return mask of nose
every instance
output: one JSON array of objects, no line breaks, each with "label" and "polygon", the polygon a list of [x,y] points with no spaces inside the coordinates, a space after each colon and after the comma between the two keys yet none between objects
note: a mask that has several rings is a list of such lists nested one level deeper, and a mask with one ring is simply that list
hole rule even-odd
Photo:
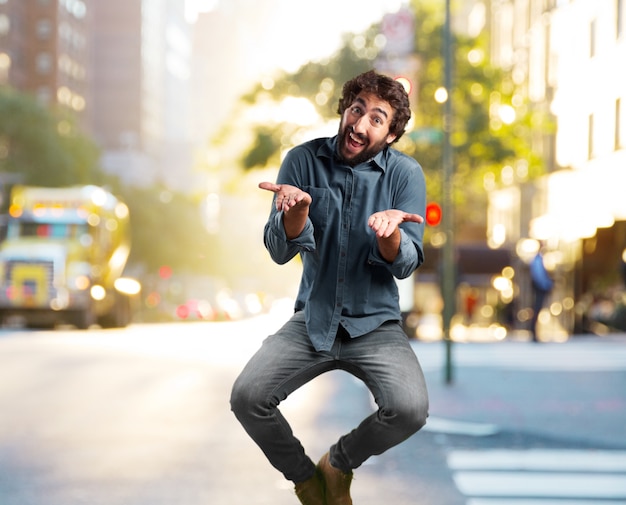
[{"label": "nose", "polygon": [[356,133],[363,134],[366,132],[366,123],[365,116],[360,116],[353,124],[353,129]]}]

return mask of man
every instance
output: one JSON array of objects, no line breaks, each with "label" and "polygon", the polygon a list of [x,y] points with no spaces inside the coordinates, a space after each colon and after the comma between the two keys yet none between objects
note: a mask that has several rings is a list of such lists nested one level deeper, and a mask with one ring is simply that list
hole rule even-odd
[{"label": "man", "polygon": [[533,290],[533,310],[530,322],[532,342],[539,342],[538,333],[538,325],[539,315],[545,304],[547,298],[553,287],[554,283],[545,266],[543,258],[543,252],[544,246],[540,244],[540,249],[531,261],[529,268],[530,270],[531,282]]},{"label": "man", "polygon": [[[352,472],[371,456],[380,454],[411,436],[425,424],[428,413],[427,389],[421,369],[402,326],[395,278],[407,278],[423,261],[422,239],[425,204],[425,180],[419,163],[389,147],[403,135],[410,113],[408,97],[401,84],[371,70],[345,83],[338,109],[341,119],[337,137],[314,140],[290,150],[282,164],[276,183],[262,182],[259,187],[274,193],[273,206],[264,231],[264,243],[274,261],[282,265],[300,253],[304,268],[292,318],[275,334],[267,338],[236,380],[230,401],[233,412],[276,469],[295,484],[295,493],[303,505],[351,505],[350,488]],[[290,393],[322,373],[337,369],[345,370],[362,380],[371,391],[379,409],[353,430],[340,438],[315,466],[277,407]]]}]

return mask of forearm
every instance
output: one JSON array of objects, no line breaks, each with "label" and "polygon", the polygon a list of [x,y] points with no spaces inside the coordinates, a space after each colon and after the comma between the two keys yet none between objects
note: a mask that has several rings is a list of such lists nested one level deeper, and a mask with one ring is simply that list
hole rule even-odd
[{"label": "forearm", "polygon": [[377,241],[378,247],[380,254],[384,260],[390,263],[394,262],[399,252],[401,239],[401,234],[399,229],[397,229],[388,237],[377,237]]},{"label": "forearm", "polygon": [[304,229],[307,222],[308,214],[308,207],[302,208],[295,207],[283,212],[283,225],[287,239],[292,240],[300,236]]}]

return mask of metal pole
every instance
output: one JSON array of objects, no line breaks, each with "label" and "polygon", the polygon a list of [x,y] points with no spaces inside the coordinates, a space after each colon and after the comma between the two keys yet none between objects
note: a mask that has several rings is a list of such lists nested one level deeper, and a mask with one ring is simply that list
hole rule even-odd
[{"label": "metal pole", "polygon": [[452,58],[451,15],[450,0],[446,0],[445,5],[444,45],[445,80],[444,84],[447,92],[447,98],[444,105],[443,129],[444,133],[443,146],[443,171],[444,175],[443,188],[443,207],[442,218],[444,231],[446,239],[443,249],[442,268],[442,294],[444,303],[443,314],[443,334],[445,346],[445,381],[448,385],[453,382],[452,345],[452,341],[450,332],[452,319],[455,312],[455,270],[454,252],[455,248],[454,241],[454,223],[452,193],[453,179],[453,166],[452,151],[450,139],[452,126]]}]

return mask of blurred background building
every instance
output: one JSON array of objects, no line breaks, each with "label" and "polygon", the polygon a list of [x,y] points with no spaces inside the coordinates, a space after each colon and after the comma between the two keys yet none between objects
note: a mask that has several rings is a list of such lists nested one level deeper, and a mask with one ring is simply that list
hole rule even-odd
[{"label": "blurred background building", "polygon": [[89,125],[91,117],[90,99],[91,95],[90,80],[91,51],[92,47],[91,26],[93,15],[91,7],[84,0],[0,0],[0,85],[6,84],[35,95],[43,105],[57,103],[74,110],[85,126]]},{"label": "blurred background building", "polygon": [[93,114],[93,132],[97,141],[104,149],[103,168],[134,184],[150,185],[156,181],[177,190],[191,186],[192,145],[191,132],[191,27],[185,19],[184,2],[173,0],[145,0],[129,2],[125,0],[112,0],[105,2],[92,2],[93,20],[92,35],[93,39],[92,84],[94,89]]},{"label": "blurred background building", "polygon": [[[546,244],[549,251],[546,259],[557,280],[554,301],[545,314],[553,323],[552,332],[564,334],[587,329],[586,316],[601,297],[611,298],[611,290],[623,287],[618,273],[626,245],[626,200],[623,194],[626,183],[626,141],[624,101],[626,94],[626,49],[624,0],[491,0],[490,25],[492,41],[492,57],[495,64],[511,71],[516,85],[520,86],[535,110],[546,112],[555,120],[554,133],[533,138],[533,147],[545,160],[549,173],[533,184],[523,183],[524,160],[519,160],[519,166],[506,167],[508,185],[491,192],[487,236],[490,245],[496,248],[512,246],[523,263],[533,255],[539,242]],[[522,285],[520,306],[528,306],[529,287],[526,279]]]},{"label": "blurred background building", "polygon": [[109,0],[105,2],[88,0],[0,0],[0,84],[7,84],[36,96],[41,103],[48,105],[58,104],[73,110],[86,130],[92,135],[103,151],[102,166],[129,184],[146,185],[161,182],[175,189],[184,189],[193,185],[191,178],[192,143],[191,132],[191,26],[185,19],[185,3],[177,0]]}]

